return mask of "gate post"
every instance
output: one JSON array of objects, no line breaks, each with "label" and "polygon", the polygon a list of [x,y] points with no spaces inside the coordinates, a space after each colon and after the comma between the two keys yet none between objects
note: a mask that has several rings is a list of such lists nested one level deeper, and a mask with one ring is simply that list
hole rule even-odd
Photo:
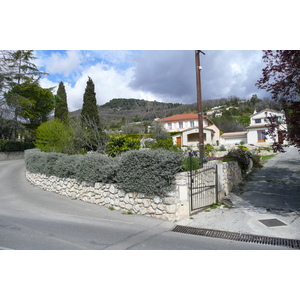
[{"label": "gate post", "polygon": [[215,168],[215,188],[216,200],[216,204],[218,204],[218,166],[216,163]]}]

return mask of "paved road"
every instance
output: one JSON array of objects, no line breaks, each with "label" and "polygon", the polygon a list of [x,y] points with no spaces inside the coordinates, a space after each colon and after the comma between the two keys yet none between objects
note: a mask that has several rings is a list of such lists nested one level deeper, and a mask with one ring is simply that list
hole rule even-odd
[{"label": "paved road", "polygon": [[226,249],[230,250],[253,249],[275,249],[282,250],[282,248],[264,245],[253,244],[177,233],[171,231],[176,224],[138,215],[125,215],[118,211],[112,211],[98,205],[72,200],[67,197],[45,191],[30,184],[25,177],[25,169],[23,160],[0,162],[0,249],[87,249],[91,250],[96,249],[162,249],[171,250],[194,249],[217,250]]},{"label": "paved road", "polygon": [[297,148],[291,147],[287,148],[287,152],[278,154],[267,162],[262,169],[257,169],[251,174],[249,180],[235,193],[253,206],[265,208],[267,210],[274,210],[286,212],[300,212],[300,154]]},{"label": "paved road", "polygon": [[[286,153],[278,154],[267,162],[263,168],[254,170],[249,176],[248,180],[244,181],[241,186],[232,191],[227,197],[234,204],[233,208],[222,207],[199,213],[190,219],[183,220],[178,223],[182,225],[201,228],[206,228],[234,232],[247,233],[272,237],[295,239],[300,240],[300,155],[297,149],[292,147],[287,149]],[[272,219],[284,223],[279,226],[268,226],[260,222]]]}]

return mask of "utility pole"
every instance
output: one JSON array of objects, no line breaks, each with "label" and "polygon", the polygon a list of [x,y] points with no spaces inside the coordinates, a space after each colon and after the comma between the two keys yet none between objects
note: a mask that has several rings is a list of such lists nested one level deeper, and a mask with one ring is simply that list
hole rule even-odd
[{"label": "utility pole", "polygon": [[204,153],[204,141],[203,122],[203,116],[202,101],[201,80],[201,71],[202,67],[200,65],[200,53],[205,54],[203,51],[199,50],[195,50],[196,73],[197,93],[197,97],[198,117],[199,139],[199,145],[200,163],[200,167],[204,166],[203,165]]}]

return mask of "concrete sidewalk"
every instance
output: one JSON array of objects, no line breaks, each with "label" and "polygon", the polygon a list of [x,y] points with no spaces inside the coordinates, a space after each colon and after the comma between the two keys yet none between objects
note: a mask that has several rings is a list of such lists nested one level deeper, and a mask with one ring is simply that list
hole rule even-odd
[{"label": "concrete sidewalk", "polygon": [[254,170],[242,184],[225,197],[234,207],[228,208],[223,205],[216,208],[201,212],[177,223],[179,225],[201,228],[212,229],[274,237],[294,239],[300,239],[300,154],[297,148],[289,147],[286,153],[281,153],[272,158],[265,164],[263,168]]}]

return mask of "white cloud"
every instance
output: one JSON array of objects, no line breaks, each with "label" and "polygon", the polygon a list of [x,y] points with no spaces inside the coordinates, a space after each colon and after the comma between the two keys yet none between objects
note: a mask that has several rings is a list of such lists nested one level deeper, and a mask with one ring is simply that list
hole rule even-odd
[{"label": "white cloud", "polygon": [[[82,71],[74,86],[67,82],[64,83],[66,89],[69,111],[73,111],[82,108],[84,94],[88,77],[90,77],[94,81],[97,103],[99,106],[109,101],[114,98],[135,98],[160,101],[160,99],[150,92],[145,92],[137,90],[134,90],[127,85],[132,79],[134,72],[133,68],[129,68],[123,71],[118,71],[114,68],[103,63],[99,63],[88,67]],[[40,80],[42,86],[46,88],[56,86],[60,83],[51,81],[46,78]],[[53,92],[56,93],[56,88]]]},{"label": "white cloud", "polygon": [[[89,75],[95,84],[97,104],[101,105],[115,98],[134,98],[167,102],[180,102],[191,103],[196,102],[196,89],[194,51],[146,51],[142,52],[126,51],[68,51],[60,52],[40,53],[40,64],[52,75],[41,80],[43,87],[51,87],[57,85],[62,79],[66,88],[68,100],[69,110],[73,111],[82,108],[83,96]],[[202,85],[203,99],[209,99],[233,96],[245,97],[257,92],[259,97],[263,97],[265,92],[257,90],[255,83],[261,74],[262,64],[261,51],[205,51],[206,55],[201,57],[202,73]]]},{"label": "white cloud", "polygon": [[52,52],[50,56],[43,59],[41,63],[43,64],[47,72],[51,74],[62,74],[65,76],[69,76],[72,72],[77,71],[79,70],[84,57],[80,51],[68,50],[70,51],[62,52]]}]

